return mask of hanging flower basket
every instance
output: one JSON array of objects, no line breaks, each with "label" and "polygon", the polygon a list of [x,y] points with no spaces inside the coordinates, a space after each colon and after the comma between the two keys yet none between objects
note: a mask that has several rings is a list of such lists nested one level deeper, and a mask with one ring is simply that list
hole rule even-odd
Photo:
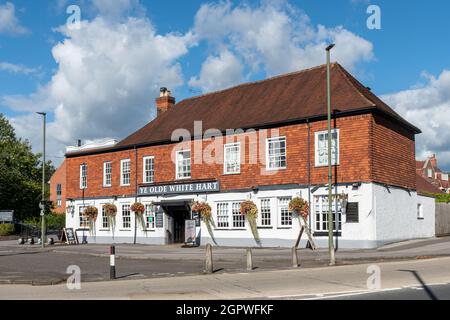
[{"label": "hanging flower basket", "polygon": [[108,224],[109,228],[114,230],[115,228],[115,218],[117,214],[117,206],[113,204],[106,204],[104,205],[103,206],[103,212],[106,216],[108,220]]},{"label": "hanging flower basket", "polygon": [[291,200],[289,204],[289,210],[297,216],[301,217],[306,220],[308,218],[309,212],[309,205],[307,201],[301,198],[297,197]]},{"label": "hanging flower basket", "polygon": [[93,206],[89,206],[85,208],[83,214],[86,216],[89,223],[89,229],[91,234],[95,233],[95,223],[97,219],[98,215],[98,209],[95,207]]},{"label": "hanging flower basket", "polygon": [[145,206],[141,203],[137,202],[133,204],[132,203],[131,209],[135,214],[137,220],[141,226],[143,231],[146,231],[146,225],[144,216],[145,210]]},{"label": "hanging flower basket", "polygon": [[191,210],[197,213],[201,216],[200,217],[207,227],[209,233],[214,243],[217,244],[213,234],[213,227],[215,228],[214,222],[212,216],[212,210],[209,204],[205,202],[197,202],[199,201],[195,202],[191,205]]},{"label": "hanging flower basket", "polygon": [[256,204],[252,201],[249,200],[242,202],[240,206],[240,211],[241,215],[245,216],[250,225],[253,236],[258,245],[260,245],[260,239],[257,227],[257,223],[258,211]]}]

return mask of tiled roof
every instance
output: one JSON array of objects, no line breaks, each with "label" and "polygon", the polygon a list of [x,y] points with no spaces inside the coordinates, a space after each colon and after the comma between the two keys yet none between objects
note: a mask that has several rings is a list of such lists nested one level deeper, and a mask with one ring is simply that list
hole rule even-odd
[{"label": "tiled roof", "polygon": [[[179,128],[188,129],[193,135],[193,127],[194,121],[203,121],[203,130],[214,128],[223,131],[227,129],[236,129],[259,128],[276,124],[293,122],[310,118],[326,116],[327,112],[326,95],[326,65],[275,77],[266,80],[243,84],[235,87],[183,100],[134,133],[117,144],[118,147],[169,142],[173,131]],[[339,63],[333,63],[331,69],[332,103],[334,109],[344,112],[361,111],[365,110],[370,111],[375,110],[391,117],[414,132],[419,133],[419,129],[410,124],[353,77]]]},{"label": "tiled roof", "polygon": [[416,176],[416,180],[417,192],[423,194],[432,194],[443,193],[439,188],[432,184],[424,178],[421,176],[417,174]]}]

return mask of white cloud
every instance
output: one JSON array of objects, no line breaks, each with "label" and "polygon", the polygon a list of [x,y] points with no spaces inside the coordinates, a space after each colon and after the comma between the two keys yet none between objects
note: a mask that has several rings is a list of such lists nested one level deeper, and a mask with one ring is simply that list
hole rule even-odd
[{"label": "white cloud", "polygon": [[3,71],[15,74],[31,75],[36,74],[41,72],[41,68],[32,68],[19,64],[14,64],[6,62],[0,62],[0,71]]},{"label": "white cloud", "polygon": [[438,77],[425,75],[427,81],[424,85],[410,89],[382,96],[385,101],[393,107],[408,120],[419,127],[424,132],[417,137],[417,157],[423,159],[431,154],[436,153],[443,168],[450,171],[450,70],[444,70]]},{"label": "white cloud", "polygon": [[[59,28],[65,39],[53,47],[52,53],[58,67],[50,82],[29,96],[14,96],[4,97],[3,104],[17,111],[46,111],[52,114],[54,119],[48,124],[48,132],[49,153],[62,155],[65,146],[73,144],[76,139],[91,140],[107,137],[122,138],[148,122],[155,113],[154,106],[154,98],[158,96],[159,88],[164,85],[174,90],[183,83],[182,72],[177,60],[187,53],[191,38],[190,34],[182,35],[172,34],[160,35],[146,18],[130,18],[118,23],[98,17],[90,21],[83,21],[81,30],[70,30],[64,27]],[[38,116],[32,114],[16,117],[11,120],[19,135],[30,139],[35,147],[40,145],[40,121],[30,121]]]},{"label": "white cloud", "polygon": [[[325,63],[325,53],[324,49],[328,43],[332,42],[336,43],[336,47],[333,51],[333,59],[338,61],[352,71],[360,61],[371,61],[374,57],[372,43],[339,26],[330,29],[320,25],[316,27],[312,25],[308,16],[285,1],[263,1],[260,6],[253,8],[247,5],[233,6],[231,2],[221,2],[217,4],[203,4],[196,15],[193,31],[198,41],[205,40],[219,51],[222,51],[224,47],[234,51],[249,67],[252,72],[264,71],[269,76],[303,69]],[[209,82],[206,78],[203,82]]]},{"label": "white cloud", "polygon": [[9,2],[3,5],[0,4],[0,33],[15,34],[25,34],[29,32],[29,30],[22,26],[16,16],[15,11],[15,7],[13,3]]},{"label": "white cloud", "polygon": [[229,87],[243,81],[243,66],[233,53],[227,50],[225,50],[217,56],[210,56],[203,62],[199,77],[192,77],[189,82],[190,86],[201,88],[203,92],[213,91],[219,89]]}]

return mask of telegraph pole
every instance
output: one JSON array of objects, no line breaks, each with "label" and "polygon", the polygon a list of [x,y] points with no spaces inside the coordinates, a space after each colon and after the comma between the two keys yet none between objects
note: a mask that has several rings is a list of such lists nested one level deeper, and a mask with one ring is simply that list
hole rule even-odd
[{"label": "telegraph pole", "polygon": [[45,222],[45,174],[46,152],[46,113],[42,112],[38,112],[36,113],[43,116],[43,153],[42,158],[43,156],[42,165],[42,198],[40,207],[41,211],[40,213],[41,217],[41,248],[44,248],[45,246],[46,227]]},{"label": "telegraph pole", "polygon": [[327,99],[328,131],[328,229],[329,251],[329,256],[330,260],[329,265],[334,266],[336,262],[335,259],[335,254],[333,238],[334,234],[333,218],[332,207],[332,153],[331,155],[332,147],[331,117],[331,77],[330,73],[331,69],[330,62],[330,53],[331,49],[336,45],[331,44],[326,48],[327,62]]}]

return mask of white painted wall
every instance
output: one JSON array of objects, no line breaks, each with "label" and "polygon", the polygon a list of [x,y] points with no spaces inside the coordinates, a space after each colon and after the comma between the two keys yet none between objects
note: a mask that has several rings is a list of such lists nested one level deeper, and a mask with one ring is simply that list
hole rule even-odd
[{"label": "white painted wall", "polygon": [[[434,199],[420,196],[415,192],[408,193],[406,190],[392,187],[387,188],[379,185],[374,185],[374,195],[376,215],[376,236],[379,244],[411,239],[433,237],[435,233],[435,208]],[[417,212],[417,203],[423,204],[424,220],[418,219]]]}]

